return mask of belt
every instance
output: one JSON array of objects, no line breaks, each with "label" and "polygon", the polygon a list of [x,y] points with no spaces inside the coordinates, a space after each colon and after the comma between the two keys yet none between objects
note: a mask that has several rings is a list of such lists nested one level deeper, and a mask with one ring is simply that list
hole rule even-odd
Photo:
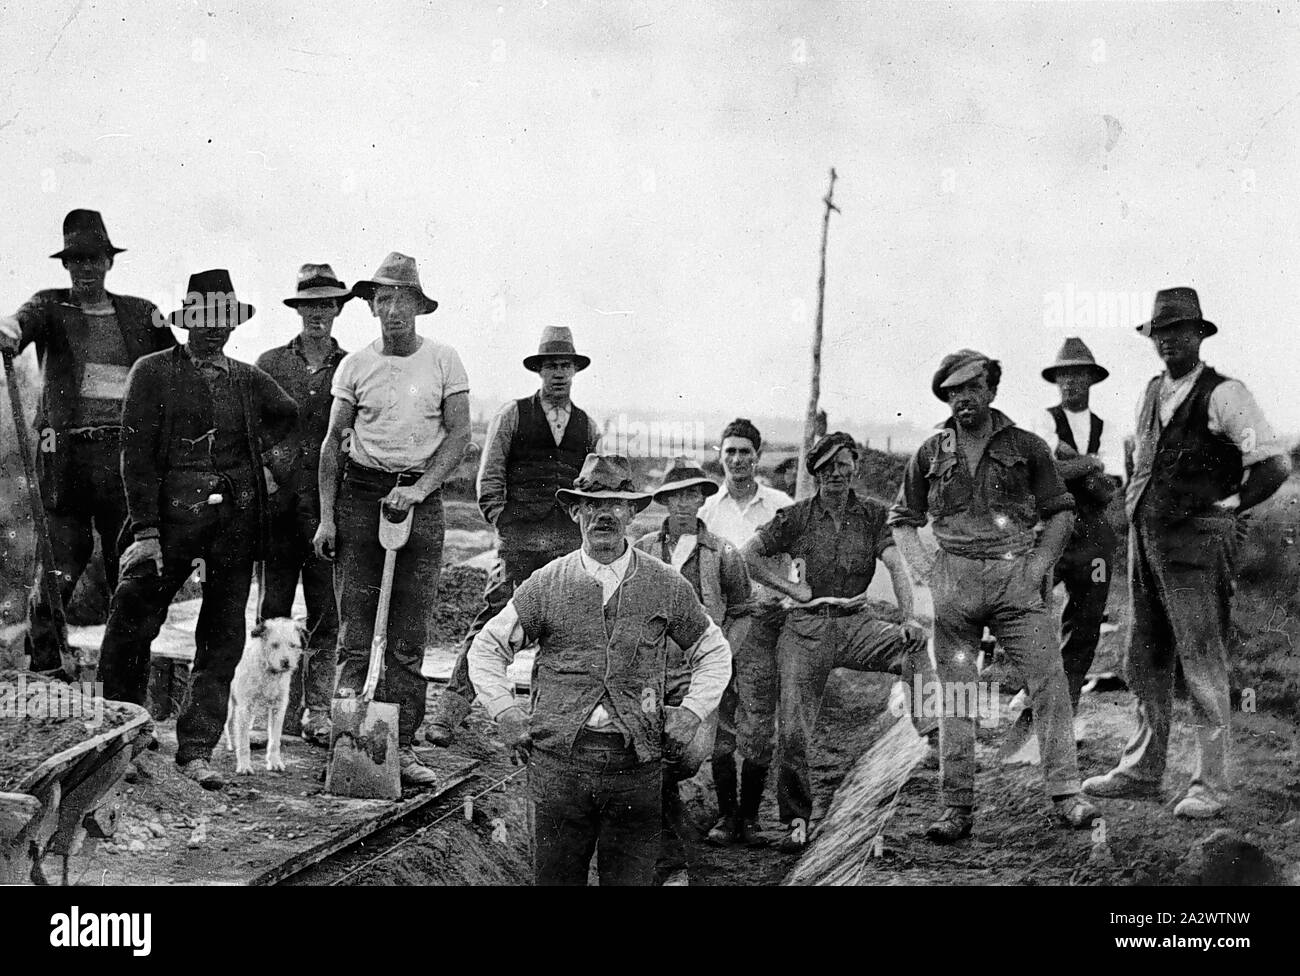
[{"label": "belt", "polygon": [[389,486],[408,486],[414,484],[423,476],[423,472],[415,471],[390,472],[360,464],[348,457],[344,470],[344,477],[348,480],[360,480],[383,484]]},{"label": "belt", "polygon": [[809,608],[796,607],[791,611],[807,615],[828,618],[838,618],[855,615],[864,611],[866,607],[848,607],[831,604],[825,604],[820,606]]},{"label": "belt", "polygon": [[102,425],[71,428],[66,431],[67,435],[75,440],[89,441],[94,442],[120,438],[124,434],[134,433],[134,429],[123,425]]}]

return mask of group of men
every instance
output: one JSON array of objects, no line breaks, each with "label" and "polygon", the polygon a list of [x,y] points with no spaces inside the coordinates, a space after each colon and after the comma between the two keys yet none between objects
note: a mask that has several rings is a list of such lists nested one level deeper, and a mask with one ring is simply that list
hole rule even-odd
[{"label": "group of men", "polygon": [[[590,365],[565,328],[549,327],[524,366],[541,378],[536,394],[508,402],[492,420],[479,470],[478,504],[499,537],[498,563],[424,734],[432,745],[451,745],[476,698],[497,723],[512,757],[528,764],[537,883],[585,884],[594,854],[602,884],[683,883],[691,842],[677,787],[709,760],[719,810],[710,843],[765,845],[759,811],[774,755],[782,850],[803,849],[814,806],[808,756],[827,679],[836,667],[896,674],[910,687],[971,687],[984,628],[993,632],[1025,689],[1026,706],[1009,736],[1036,736],[1055,822],[1086,829],[1101,813],[1086,797],[1158,797],[1169,733],[1174,669],[1181,665],[1198,723],[1199,764],[1175,812],[1191,818],[1217,815],[1228,798],[1228,611],[1236,517],[1275,492],[1289,471],[1287,458],[1247,389],[1200,362],[1200,342],[1217,328],[1202,318],[1194,290],[1160,291],[1151,321],[1141,327],[1166,365],[1142,395],[1127,495],[1132,616],[1125,672],[1137,700],[1138,729],[1115,770],[1080,783],[1073,721],[1105,612],[1116,542],[1105,509],[1127,472],[1115,431],[1089,410],[1089,388],[1109,375],[1080,340],[1071,338],[1043,374],[1062,399],[1023,429],[992,405],[1003,373],[998,361],[968,348],[943,358],[930,386],[952,415],[910,458],[892,508],[853,491],[861,450],[843,431],[820,436],[805,458],[817,492],[799,502],[757,480],[763,436],[743,417],[726,426],[719,445],[722,487],[685,459],[673,463],[655,492],[640,489],[628,459],[599,453],[599,429],[571,399],[573,376]],[[190,704],[177,722],[178,765],[206,789],[223,785],[210,761],[245,636],[245,610],[255,563],[262,562],[261,615],[289,616],[299,578],[307,601],[308,655],[295,678],[286,731],[327,745],[332,695],[364,684],[384,554],[375,531],[382,507],[414,513],[410,542],[398,553],[381,699],[398,704],[402,782],[427,787],[436,779],[412,747],[426,711],[422,664],[442,561],[442,488],[469,443],[468,379],[456,350],[418,334],[415,319],[438,308],[422,289],[414,259],[393,252],[372,278],[347,287],[326,264],[303,264],[288,304],[302,320],[295,339],[246,365],[223,354],[232,331],[255,314],[221,269],[194,274],[184,306],[164,319],[150,303],[104,291],[115,253],[98,213],[74,210],[65,220],[62,259],[73,287],[41,292],[0,324],[0,345],[17,350],[34,341],[45,377],[36,427],[54,436],[39,468],[55,563],[65,600],[87,563],[98,530],[112,596],[100,667],[108,696],[144,703],[151,646],[175,593],[196,570],[203,585]],[[951,707],[932,714],[916,699],[910,720],[938,758],[944,809],[926,836],[946,844],[971,834],[975,801],[975,716]],[[330,336],[336,315],[355,296],[381,321],[378,340],[348,354]],[[52,613],[35,587],[30,611],[33,667],[58,667]],[[879,562],[887,569],[903,623],[879,620],[866,596]],[[523,647],[537,647],[527,705],[517,701],[505,667]],[[655,500],[669,513],[657,530],[629,539],[633,519]],[[912,577],[932,586],[933,627],[913,615]],[[1057,581],[1068,591],[1058,636],[1050,592]],[[918,533],[929,522],[938,552]],[[188,331],[178,346],[166,324]]]}]

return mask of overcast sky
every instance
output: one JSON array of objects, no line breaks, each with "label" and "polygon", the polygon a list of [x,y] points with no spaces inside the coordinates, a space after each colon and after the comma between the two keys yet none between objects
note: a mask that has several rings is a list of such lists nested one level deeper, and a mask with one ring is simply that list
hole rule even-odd
[{"label": "overcast sky", "polygon": [[[1297,287],[1300,6],[1212,4],[584,3],[540,0],[518,3],[97,3],[54,1],[0,12],[0,141],[5,252],[0,305],[9,312],[37,288],[68,284],[54,252],[66,210],[101,209],[120,254],[108,287],[174,308],[191,271],[222,265],[260,311],[229,347],[245,359],[293,336],[298,320],[282,303],[302,261],[329,261],[348,282],[371,275],[390,249],[414,255],[439,309],[420,330],[459,349],[476,396],[491,401],[529,393],[534,381],[520,366],[545,324],[569,324],[594,366],[580,377],[574,398],[592,409],[800,416],[805,407],[821,216],[829,166],[839,171],[830,241],[823,404],[835,418],[934,424],[944,410],[929,394],[929,376],[943,353],[968,344],[1004,360],[1001,406],[1015,418],[1053,399],[1039,375],[1067,334],[1081,334],[1113,375],[1096,391],[1098,411],[1128,421],[1142,382],[1161,368],[1148,342],[1134,332],[1157,288],[1191,284],[1221,332],[1203,347],[1207,361],[1250,384],[1277,427],[1299,432]],[[1110,296],[1140,296],[1140,314],[1103,327],[1070,322],[1070,308]],[[349,303],[335,333],[351,349],[376,335],[365,306]]]}]

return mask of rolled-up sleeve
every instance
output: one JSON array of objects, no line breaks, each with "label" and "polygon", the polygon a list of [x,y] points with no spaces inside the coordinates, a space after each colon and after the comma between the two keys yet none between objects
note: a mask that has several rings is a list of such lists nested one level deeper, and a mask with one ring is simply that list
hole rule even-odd
[{"label": "rolled-up sleeve", "polygon": [[1285,455],[1285,449],[1248,388],[1239,380],[1226,380],[1218,385],[1211,394],[1208,412],[1208,426],[1211,431],[1227,437],[1241,449],[1243,465],[1250,466],[1273,456]]},{"label": "rolled-up sleeve", "polygon": [[923,471],[923,446],[909,460],[905,468],[903,479],[895,500],[888,513],[887,522],[889,526],[904,526],[923,527],[927,521],[929,487]]},{"label": "rolled-up sleeve", "polygon": [[477,489],[479,507],[486,520],[494,524],[507,502],[506,474],[508,450],[517,428],[518,418],[518,409],[515,401],[510,401],[501,408],[493,418],[488,429],[478,475]]},{"label": "rolled-up sleeve", "polygon": [[703,720],[715,711],[731,678],[732,668],[732,651],[719,626],[711,620],[703,634],[687,649],[686,658],[691,668],[691,675],[689,691],[681,703]]},{"label": "rolled-up sleeve", "polygon": [[526,646],[526,634],[512,600],[483,627],[473,640],[468,655],[468,669],[471,682],[477,694],[477,700],[484,705],[490,717],[494,719],[502,712],[516,704],[513,687],[506,670],[517,652]]}]

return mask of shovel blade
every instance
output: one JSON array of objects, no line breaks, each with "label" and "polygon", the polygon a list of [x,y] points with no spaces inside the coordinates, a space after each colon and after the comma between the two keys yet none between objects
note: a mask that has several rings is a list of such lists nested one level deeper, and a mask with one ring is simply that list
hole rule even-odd
[{"label": "shovel blade", "polygon": [[398,708],[396,704],[371,701],[355,698],[338,698],[333,701],[330,761],[326,779],[326,791],[334,795],[366,799],[400,799],[401,791],[398,752]]}]

